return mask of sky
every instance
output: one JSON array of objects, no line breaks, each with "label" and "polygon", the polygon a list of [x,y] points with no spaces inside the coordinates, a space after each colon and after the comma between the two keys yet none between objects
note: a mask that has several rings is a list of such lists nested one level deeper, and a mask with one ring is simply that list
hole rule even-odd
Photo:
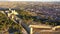
[{"label": "sky", "polygon": [[45,2],[60,2],[60,0],[0,0],[1,1],[34,1]]}]

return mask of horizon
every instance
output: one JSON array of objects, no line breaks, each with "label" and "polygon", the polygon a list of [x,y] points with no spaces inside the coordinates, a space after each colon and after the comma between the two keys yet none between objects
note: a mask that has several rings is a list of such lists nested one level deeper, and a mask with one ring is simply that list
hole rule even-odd
[{"label": "horizon", "polygon": [[36,2],[60,2],[60,0],[0,0],[1,1],[24,1],[31,2],[29,1],[33,2],[31,1]]}]

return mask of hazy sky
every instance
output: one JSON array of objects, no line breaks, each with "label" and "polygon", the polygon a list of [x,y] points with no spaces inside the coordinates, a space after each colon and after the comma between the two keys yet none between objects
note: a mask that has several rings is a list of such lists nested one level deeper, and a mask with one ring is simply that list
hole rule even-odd
[{"label": "hazy sky", "polygon": [[60,0],[0,0],[1,1],[35,1],[46,2],[55,2],[53,1],[57,2],[60,2]]}]

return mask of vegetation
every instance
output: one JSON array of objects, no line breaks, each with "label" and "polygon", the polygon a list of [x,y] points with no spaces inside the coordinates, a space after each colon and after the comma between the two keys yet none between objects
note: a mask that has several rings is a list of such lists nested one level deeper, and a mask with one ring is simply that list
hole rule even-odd
[{"label": "vegetation", "polygon": [[[39,17],[35,14],[36,15],[32,15],[34,13],[30,12],[30,11],[25,11],[21,10],[22,11],[16,11],[20,14],[20,18],[22,18],[23,19],[26,24],[27,22],[27,26],[28,24],[32,24],[33,23],[34,25],[34,22],[38,22],[35,24],[40,24],[38,23],[43,24],[55,26],[60,24],[59,21],[54,21],[53,22],[54,18],[50,17],[50,16],[46,19],[44,15],[40,16],[42,18],[36,18]],[[29,14],[31,13],[32,13],[32,14]],[[57,22],[58,22],[58,23],[57,24]],[[52,20],[52,21],[51,21],[51,20]]]},{"label": "vegetation", "polygon": [[[0,13],[0,32],[3,32],[5,34],[4,32],[6,32],[6,34],[9,34],[9,33],[15,33],[16,34],[15,32],[17,32],[18,34],[22,34],[21,30],[22,30],[22,27],[18,23],[15,23],[8,18],[7,18],[7,16],[5,16],[4,14]],[[3,32],[3,31],[5,31]],[[7,31],[6,31],[7,30]],[[8,32],[8,33],[7,33]]]}]

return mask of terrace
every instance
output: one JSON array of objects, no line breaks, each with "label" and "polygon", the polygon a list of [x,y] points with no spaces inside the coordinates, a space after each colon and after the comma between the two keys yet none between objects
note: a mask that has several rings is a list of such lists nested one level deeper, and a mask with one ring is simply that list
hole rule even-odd
[{"label": "terrace", "polygon": [[57,34],[58,33],[59,34],[60,30],[59,32],[60,29],[60,26],[55,26],[55,27],[44,25],[31,25],[29,26],[30,28],[30,34]]}]

